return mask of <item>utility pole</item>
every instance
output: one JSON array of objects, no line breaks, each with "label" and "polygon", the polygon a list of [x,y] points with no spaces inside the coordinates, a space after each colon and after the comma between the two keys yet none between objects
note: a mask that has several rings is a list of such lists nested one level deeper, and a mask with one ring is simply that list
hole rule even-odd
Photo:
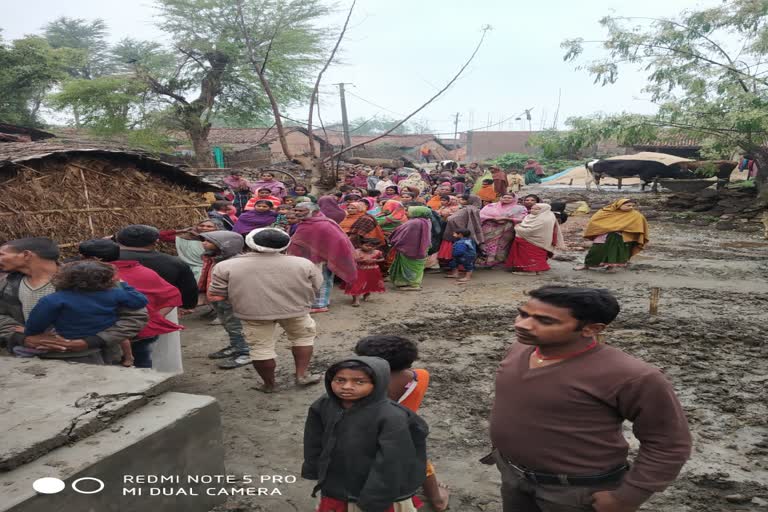
[{"label": "utility pole", "polygon": [[345,147],[349,147],[352,145],[351,142],[349,128],[347,111],[345,97],[345,85],[348,85],[348,83],[338,83],[339,89],[341,108],[343,130],[344,144]]},{"label": "utility pole", "polygon": [[458,125],[460,113],[458,111],[455,115],[454,124],[455,129],[454,134],[454,139],[453,150],[457,149],[458,145]]}]

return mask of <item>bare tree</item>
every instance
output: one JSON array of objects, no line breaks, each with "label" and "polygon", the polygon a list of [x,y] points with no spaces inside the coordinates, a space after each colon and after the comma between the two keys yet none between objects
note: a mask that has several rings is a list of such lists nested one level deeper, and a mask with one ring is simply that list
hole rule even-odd
[{"label": "bare tree", "polygon": [[[317,191],[324,191],[333,189],[336,184],[334,177],[328,172],[330,166],[325,166],[334,160],[338,160],[342,155],[364,144],[363,143],[350,146],[324,158],[317,158],[313,130],[313,114],[318,98],[319,88],[323,75],[333,61],[345,35],[357,0],[353,0],[348,12],[344,25],[328,58],[318,74],[310,100],[308,123],[308,128],[310,151],[310,155],[294,155],[288,147],[279,106],[269,86],[269,81],[266,75],[267,58],[259,59],[255,51],[254,44],[251,40],[244,20],[242,4],[244,0],[237,0],[238,22],[239,27],[249,52],[251,63],[270,101],[280,142],[284,153],[288,159],[297,162],[312,174],[312,187]],[[449,82],[440,90],[420,106],[385,132],[366,142],[366,144],[382,138],[390,134],[428,106],[444,93],[456,82],[476,56],[484,41],[486,34],[492,28],[487,25],[483,27],[480,39],[471,55]],[[269,44],[276,38],[280,29],[278,24]]]}]

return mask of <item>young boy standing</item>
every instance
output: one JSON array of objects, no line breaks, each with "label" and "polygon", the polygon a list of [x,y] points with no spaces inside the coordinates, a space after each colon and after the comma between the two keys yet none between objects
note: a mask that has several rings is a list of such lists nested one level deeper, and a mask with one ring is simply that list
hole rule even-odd
[{"label": "young boy standing", "polygon": [[389,399],[388,395],[390,368],[385,360],[375,357],[356,357],[336,363],[326,372],[325,383],[327,394],[313,403],[309,410],[304,433],[304,463],[302,467],[302,478],[318,481],[312,496],[320,491],[322,497],[317,512],[388,512],[394,510],[401,512],[414,512],[421,504],[414,496],[426,478],[426,450],[425,443],[428,432],[427,424],[414,413]]},{"label": "young boy standing", "polygon": [[[359,356],[380,357],[388,362],[391,371],[388,397],[417,414],[429,386],[430,374],[426,369],[415,369],[411,367],[418,358],[418,348],[416,343],[406,338],[392,335],[373,335],[360,339],[353,350]],[[449,493],[446,487],[442,486],[437,479],[434,467],[431,462],[427,461],[426,479],[423,484],[424,494],[435,512],[444,512],[449,507]]]},{"label": "young boy standing", "polygon": [[219,320],[229,336],[230,345],[207,356],[212,359],[226,359],[218,364],[219,368],[226,369],[232,369],[251,364],[250,348],[245,339],[241,322],[233,313],[232,305],[225,298],[209,293],[209,286],[215,264],[240,254],[244,246],[244,239],[239,233],[226,231],[216,231],[201,234],[205,251],[203,258],[204,263],[199,284],[200,293],[205,293]]},{"label": "young boy standing", "polygon": [[[475,242],[471,237],[471,232],[468,230],[458,230],[452,234],[454,239],[452,246],[452,259],[449,265],[449,271],[445,276],[451,278],[460,277],[456,282],[462,284],[467,283],[470,279],[475,267],[475,261],[477,258],[477,246]],[[464,269],[464,276],[458,276],[458,269],[459,265]]]}]

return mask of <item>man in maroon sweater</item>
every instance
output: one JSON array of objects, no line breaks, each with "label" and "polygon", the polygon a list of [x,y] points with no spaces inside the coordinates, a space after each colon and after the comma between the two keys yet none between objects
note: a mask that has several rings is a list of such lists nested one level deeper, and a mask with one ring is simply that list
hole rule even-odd
[{"label": "man in maroon sweater", "polygon": [[[490,429],[495,461],[502,475],[503,512],[572,512],[581,510],[603,512],[633,512],[655,492],[663,491],[677,476],[690,454],[691,440],[685,415],[670,383],[659,370],[610,346],[597,343],[596,338],[618,315],[621,306],[608,290],[561,287],[544,287],[529,293],[531,299],[520,307],[515,326],[517,340],[501,364],[497,374]],[[640,442],[640,450],[631,467],[627,463],[628,445],[622,433],[623,420],[632,421],[634,434]]]}]

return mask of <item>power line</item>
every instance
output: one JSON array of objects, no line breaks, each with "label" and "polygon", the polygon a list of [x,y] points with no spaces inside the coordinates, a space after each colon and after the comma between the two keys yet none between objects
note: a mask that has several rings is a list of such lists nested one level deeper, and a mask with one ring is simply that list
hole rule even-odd
[{"label": "power line", "polygon": [[348,94],[357,98],[360,100],[365,102],[380,109],[396,115],[401,118],[407,117],[399,113],[393,111],[387,108],[370,101],[350,91],[346,91]]}]

